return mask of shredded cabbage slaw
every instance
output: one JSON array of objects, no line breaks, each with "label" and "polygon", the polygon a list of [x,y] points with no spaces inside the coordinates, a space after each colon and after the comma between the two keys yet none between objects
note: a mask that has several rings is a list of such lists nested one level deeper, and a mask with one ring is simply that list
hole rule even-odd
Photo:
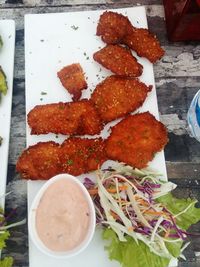
[{"label": "shredded cabbage slaw", "polygon": [[[97,175],[97,182],[96,184],[88,178],[86,178],[84,183],[93,199],[95,206],[97,218],[97,223],[111,228],[117,235],[120,241],[125,242],[127,235],[133,238],[137,244],[139,240],[143,242],[149,247],[150,251],[161,257],[173,259],[174,257],[167,248],[166,243],[171,243],[183,241],[187,238],[187,233],[178,227],[176,223],[180,214],[182,214],[187,211],[188,207],[179,214],[173,214],[157,201],[158,198],[163,196],[175,189],[176,185],[171,182],[163,181],[162,176],[158,173],[149,169],[140,170],[121,164],[118,168],[114,169],[98,170]],[[179,255],[184,258],[183,254]],[[188,243],[181,251],[188,245]]]}]

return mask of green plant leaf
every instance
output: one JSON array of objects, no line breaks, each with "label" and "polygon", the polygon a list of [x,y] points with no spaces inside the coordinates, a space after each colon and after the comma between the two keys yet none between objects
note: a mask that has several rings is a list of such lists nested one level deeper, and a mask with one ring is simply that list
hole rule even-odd
[{"label": "green plant leaf", "polygon": [[200,208],[196,208],[195,205],[197,202],[196,200],[188,198],[186,199],[180,199],[176,198],[170,193],[168,193],[168,194],[157,199],[157,201],[158,201],[164,205],[169,211],[175,215],[176,215],[185,210],[185,212],[176,217],[176,222],[179,227],[184,230],[186,230],[193,224],[197,223],[200,219]]},{"label": "green plant leaf", "polygon": [[7,257],[2,260],[0,260],[0,267],[11,267],[13,264],[13,258],[11,257]]},{"label": "green plant leaf", "polygon": [[105,229],[103,233],[103,239],[108,241],[108,243],[105,248],[108,251],[110,259],[118,261],[120,263],[122,267],[167,267],[169,264],[169,259],[163,258],[160,257],[151,252],[150,251],[148,247],[142,242],[140,240],[138,246],[132,237],[126,236],[127,242],[123,242],[119,241],[118,237],[112,229]]},{"label": "green plant leaf", "polygon": [[0,234],[0,250],[4,248],[6,246],[5,242],[9,237],[10,235],[8,231],[4,231],[6,232]]}]

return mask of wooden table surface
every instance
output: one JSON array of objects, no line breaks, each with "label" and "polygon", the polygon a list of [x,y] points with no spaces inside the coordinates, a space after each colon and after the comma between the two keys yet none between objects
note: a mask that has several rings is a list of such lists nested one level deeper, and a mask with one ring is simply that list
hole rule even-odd
[{"label": "wooden table surface", "polygon": [[[14,192],[6,198],[6,210],[8,213],[11,208],[18,207],[17,219],[21,219],[27,216],[27,193],[26,182],[20,179],[19,175],[15,171],[16,160],[25,146],[25,93],[24,60],[24,14],[30,13],[63,12],[128,7],[139,5],[145,5],[147,14],[149,29],[155,33],[160,41],[166,52],[161,61],[154,65],[154,70],[158,99],[160,118],[163,123],[167,126],[169,135],[169,142],[165,150],[166,161],[168,176],[170,180],[176,183],[178,187],[175,191],[175,195],[179,197],[196,197],[200,202],[200,144],[193,138],[189,136],[187,128],[186,116],[189,105],[194,95],[200,88],[200,42],[190,42],[172,43],[168,41],[166,33],[165,21],[163,5],[161,0],[70,0],[0,0],[0,18],[10,19],[14,19],[16,23],[16,42],[15,65],[13,96],[12,117],[10,147],[8,173],[8,180],[7,191]],[[4,250],[4,255],[12,255],[15,259],[14,267],[28,267],[28,246],[27,227],[23,226],[11,231],[11,237],[6,250]],[[200,252],[200,238],[191,239],[191,246],[184,252],[188,260],[179,262],[179,267],[195,267],[200,266],[200,256],[198,259],[198,252]],[[200,223],[191,229],[193,231],[200,232]]]}]

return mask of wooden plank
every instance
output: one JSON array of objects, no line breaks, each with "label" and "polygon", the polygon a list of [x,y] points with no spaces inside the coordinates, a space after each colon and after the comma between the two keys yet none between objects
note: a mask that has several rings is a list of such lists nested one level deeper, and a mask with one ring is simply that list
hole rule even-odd
[{"label": "wooden plank", "polygon": [[174,162],[192,162],[195,164],[199,164],[200,160],[200,143],[198,142],[193,138],[192,138],[188,135],[177,135],[173,133],[168,133],[169,138],[169,142],[165,148],[165,156],[167,161]]},{"label": "wooden plank", "polygon": [[[110,4],[114,5],[115,4],[119,4],[123,5],[126,4],[130,4],[130,0],[81,0],[32,0],[10,0],[4,1],[6,0],[0,0],[0,7],[7,7],[5,8],[12,7],[26,7],[45,6],[56,6],[83,5],[89,5],[106,4]],[[162,4],[162,0],[132,0],[131,3],[133,5],[145,5]]]},{"label": "wooden plank", "polygon": [[[186,116],[189,105],[194,94],[199,89],[200,79],[200,45],[192,42],[184,43],[171,43],[167,40],[162,0],[133,0],[130,4],[130,0],[44,0],[0,0],[0,18],[15,19],[17,24],[15,72],[12,121],[11,130],[11,139],[8,172],[9,182],[7,190],[14,192],[7,197],[7,204],[6,208],[8,212],[15,207],[20,207],[16,220],[26,217],[27,212],[26,201],[26,181],[21,180],[15,169],[15,164],[18,157],[21,152],[25,147],[25,123],[24,70],[24,15],[28,13],[68,12],[73,11],[126,7],[141,4],[146,6],[149,29],[157,35],[162,45],[166,51],[164,58],[154,66],[159,108],[161,121],[168,127],[170,141],[165,150],[168,176],[171,181],[175,182],[178,186],[174,193],[178,197],[196,197],[200,202],[200,144],[188,135],[186,120]],[[15,267],[23,266],[28,267],[28,258],[27,227],[22,227],[11,230],[11,238],[8,244],[7,250],[4,250],[4,254],[13,256],[15,259]],[[200,238],[192,238],[192,244],[185,253],[187,258],[187,262],[179,261],[179,267],[200,267],[200,257],[195,256],[195,252],[200,252]],[[192,232],[200,232],[200,223],[190,230]]]},{"label": "wooden plank", "polygon": [[[115,1],[115,4],[109,3],[110,2],[104,3],[102,5],[102,1],[100,0],[100,4],[83,5],[74,5],[52,6],[34,6],[30,7],[23,5],[19,5],[15,6],[11,5],[8,9],[8,7],[5,8],[0,6],[0,13],[1,17],[12,18],[16,19],[17,23],[17,25],[19,24],[24,25],[21,23],[19,23],[19,21],[23,21],[23,16],[28,13],[46,13],[65,12],[82,11],[87,10],[108,9],[123,8],[128,7],[137,6],[137,4],[131,3],[131,4],[127,2],[127,3]],[[149,17],[160,17],[164,22],[164,10],[162,5],[156,5],[150,4],[152,5],[146,5],[146,10],[148,18]],[[158,29],[158,24],[157,27]]]},{"label": "wooden plank", "polygon": [[[174,73],[174,77],[157,77],[156,80],[156,86],[157,94],[158,98],[159,110],[162,115],[167,114],[172,114],[176,113],[178,116],[180,120],[182,120],[186,119],[186,114],[187,112],[193,97],[195,94],[199,89],[200,80],[200,76],[187,77],[189,76],[181,77],[175,76],[176,73]],[[165,122],[165,119],[163,115],[163,122]],[[154,70],[155,75],[157,73],[155,69]]]},{"label": "wooden plank", "polygon": [[200,189],[200,181],[199,183],[200,177],[200,166],[199,162],[195,163],[191,162],[172,162],[166,161],[167,170],[168,178],[171,179],[178,179],[182,180],[177,182],[179,182],[179,186],[190,187],[195,187]]},{"label": "wooden plank", "polygon": [[195,262],[192,261],[180,262],[178,266],[179,267],[199,267],[200,265],[200,260],[199,260]]}]

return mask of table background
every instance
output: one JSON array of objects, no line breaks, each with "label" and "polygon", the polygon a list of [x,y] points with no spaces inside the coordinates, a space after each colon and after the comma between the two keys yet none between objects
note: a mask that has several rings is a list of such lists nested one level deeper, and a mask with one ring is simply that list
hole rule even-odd
[{"label": "table background", "polygon": [[[30,13],[63,12],[128,7],[139,5],[144,5],[146,8],[149,29],[156,34],[166,52],[161,61],[154,65],[154,70],[157,92],[160,117],[161,121],[167,126],[170,140],[165,150],[166,161],[168,176],[170,180],[176,183],[178,187],[175,191],[176,197],[196,197],[200,202],[200,144],[194,139],[190,137],[187,128],[186,116],[189,105],[194,95],[200,88],[200,42],[180,42],[172,43],[167,40],[163,5],[161,0],[72,0],[0,0],[0,19],[14,19],[16,23],[16,40],[15,63],[12,114],[11,132],[8,173],[8,180],[7,191],[13,191],[6,199],[6,212],[8,212],[13,208],[17,208],[17,216],[13,219],[18,220],[23,219],[27,213],[27,196],[26,181],[21,180],[19,176],[15,171],[15,165],[18,157],[25,147],[25,89],[24,66],[24,15]],[[28,248],[27,227],[23,226],[11,230],[11,236],[6,250],[4,250],[4,255],[14,256],[15,260],[14,267],[28,267]],[[191,246],[184,252],[188,260],[179,262],[179,267],[200,267],[200,237],[192,238]],[[200,223],[191,229],[192,232],[200,232]]]}]

